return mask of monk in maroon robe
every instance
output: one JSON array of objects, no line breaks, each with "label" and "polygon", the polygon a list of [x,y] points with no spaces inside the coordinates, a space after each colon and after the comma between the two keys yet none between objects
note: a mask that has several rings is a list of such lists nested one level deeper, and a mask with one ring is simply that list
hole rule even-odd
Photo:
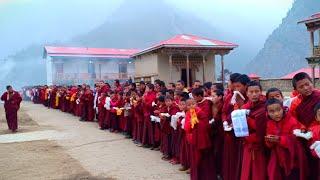
[{"label": "monk in maroon robe", "polygon": [[208,100],[204,99],[204,92],[201,88],[197,88],[192,90],[192,95],[197,104],[198,111],[196,111],[196,114],[198,121],[194,126],[191,131],[192,135],[191,148],[191,180],[213,180],[217,178],[214,155],[214,151],[211,139],[210,138],[211,131],[210,127],[209,122],[212,118],[212,102]]},{"label": "monk in maroon robe", "polygon": [[297,179],[303,180],[307,178],[307,174],[308,166],[305,151],[301,143],[292,132],[296,129],[304,129],[304,126],[296,120],[296,118],[289,113],[285,112],[282,102],[276,99],[269,99],[266,104],[268,116],[266,135],[265,139],[267,147],[271,149],[271,152],[268,164],[268,178],[271,180],[277,180],[288,179],[292,180]]},{"label": "monk in maroon robe", "polygon": [[160,112],[160,116],[161,122],[160,120],[161,126],[161,147],[160,149],[163,154],[162,160],[170,160],[172,157],[172,136],[173,128],[170,126],[171,116],[176,114],[179,110],[178,106],[173,103],[173,96],[172,98],[169,94],[167,97],[166,95],[165,102],[166,108],[164,112]]},{"label": "monk in maroon robe", "polygon": [[1,97],[1,101],[4,101],[4,105],[6,116],[8,127],[12,132],[16,132],[16,131],[18,127],[18,120],[17,113],[20,107],[20,102],[21,104],[22,99],[19,93],[13,90],[14,89],[10,86],[7,86],[7,92],[4,93]]},{"label": "monk in maroon robe", "polygon": [[[225,131],[224,134],[223,158],[222,167],[222,174],[224,180],[235,180],[240,179],[241,169],[242,165],[243,145],[243,139],[235,137],[233,130],[231,131]],[[241,109],[242,106],[247,102],[246,91],[246,84],[251,80],[247,75],[243,75],[235,73],[230,76],[229,89],[228,93],[224,98],[224,102],[221,116],[223,122],[228,122],[229,125],[232,124],[231,115],[232,111],[237,109]],[[239,91],[245,98],[244,100],[238,96],[237,96],[235,104],[232,104],[231,101],[234,91]]]},{"label": "monk in maroon robe", "polygon": [[266,132],[266,122],[267,124],[265,105],[266,98],[262,95],[262,91],[261,87],[259,83],[255,81],[251,81],[247,86],[247,95],[249,99],[248,103],[247,103],[241,108],[251,110],[247,117],[247,121],[249,130],[249,136],[245,137],[244,140],[243,159],[242,163],[241,180],[260,180],[267,179],[267,157],[264,139]]},{"label": "monk in maroon robe", "polygon": [[144,125],[143,130],[143,138],[142,143],[144,147],[149,147],[154,145],[154,136],[152,124],[150,118],[151,113],[152,115],[153,110],[152,106],[152,102],[155,102],[156,98],[156,93],[154,90],[154,85],[152,84],[148,84],[146,90],[145,94],[144,94],[142,102],[143,110]]},{"label": "monk in maroon robe", "polygon": [[[319,91],[314,89],[311,79],[309,75],[303,72],[297,74],[293,77],[292,82],[294,89],[295,90],[302,96],[301,101],[296,108],[296,116],[299,122],[301,122],[305,127],[309,129],[310,125],[314,122],[314,113],[313,111],[315,106],[319,101],[320,103],[320,93]],[[310,179],[315,179],[319,177],[320,173],[319,168],[318,159],[312,156],[311,152],[310,152],[308,143],[305,139],[305,141],[303,141],[304,147],[307,153],[307,156],[310,169]]]},{"label": "monk in maroon robe", "polygon": [[106,110],[104,106],[105,105],[106,95],[105,93],[101,93],[100,97],[98,97],[98,121],[100,129],[102,130],[106,129],[106,124],[104,123],[105,121],[104,122],[106,111]]}]

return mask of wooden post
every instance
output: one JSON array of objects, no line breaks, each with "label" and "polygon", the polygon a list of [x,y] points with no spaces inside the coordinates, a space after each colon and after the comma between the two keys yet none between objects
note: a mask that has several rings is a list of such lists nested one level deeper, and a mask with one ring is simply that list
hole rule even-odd
[{"label": "wooden post", "polygon": [[169,71],[170,75],[170,82],[173,82],[172,71],[172,54],[170,54],[169,57],[169,69],[170,73]]},{"label": "wooden post", "polygon": [[187,60],[186,64],[187,62],[186,66],[187,78],[187,87],[191,86],[190,85],[190,74],[189,67],[190,69],[189,60],[189,54],[187,54]]},{"label": "wooden post", "polygon": [[203,77],[203,84],[204,84],[206,80],[205,79],[205,55],[202,55],[203,59],[202,57],[202,63]]},{"label": "wooden post", "polygon": [[311,56],[314,56],[314,32],[312,31],[310,31],[310,37],[311,43],[310,41],[311,49]]},{"label": "wooden post", "polygon": [[224,73],[224,55],[221,55],[221,79],[223,86],[224,84],[224,78],[225,80]]},{"label": "wooden post", "polygon": [[312,80],[314,87],[315,85],[315,67],[316,65],[315,64],[311,64],[312,72]]},{"label": "wooden post", "polygon": [[319,36],[318,37],[319,42],[318,43],[318,48],[320,48],[320,28],[318,31]]}]

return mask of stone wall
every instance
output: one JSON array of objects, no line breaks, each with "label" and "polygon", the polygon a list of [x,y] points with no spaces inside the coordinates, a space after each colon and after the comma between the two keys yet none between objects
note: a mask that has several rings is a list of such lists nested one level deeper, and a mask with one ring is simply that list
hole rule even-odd
[{"label": "stone wall", "polygon": [[[292,81],[291,79],[287,80],[281,79],[260,79],[260,83],[264,91],[268,90],[270,88],[275,87],[279,89],[284,92],[291,92],[293,89],[292,85]],[[316,87],[320,88],[320,84],[319,80],[316,80]]]}]

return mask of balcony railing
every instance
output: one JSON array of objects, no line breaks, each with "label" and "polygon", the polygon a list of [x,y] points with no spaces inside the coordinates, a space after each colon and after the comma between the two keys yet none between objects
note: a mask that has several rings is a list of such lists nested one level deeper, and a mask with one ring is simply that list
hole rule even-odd
[{"label": "balcony railing", "polygon": [[320,46],[315,46],[313,50],[313,55],[316,56],[320,56]]},{"label": "balcony railing", "polygon": [[132,80],[134,77],[134,73],[99,73],[95,74],[85,73],[56,73],[54,77],[53,82],[60,83],[58,84],[66,83],[68,84],[74,82],[83,82],[103,80],[104,81],[119,79],[120,80],[128,80],[131,76]]}]

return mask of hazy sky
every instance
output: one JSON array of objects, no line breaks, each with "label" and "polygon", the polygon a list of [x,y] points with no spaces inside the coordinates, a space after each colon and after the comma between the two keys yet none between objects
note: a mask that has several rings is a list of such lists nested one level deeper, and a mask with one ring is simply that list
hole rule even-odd
[{"label": "hazy sky", "polygon": [[[0,58],[1,58],[33,43],[37,43],[57,41],[64,41],[74,36],[88,31],[95,28],[109,17],[112,13],[124,0],[0,0]],[[230,37],[237,37],[231,41],[239,44],[246,43],[252,44],[253,49],[258,49],[262,47],[264,42],[267,37],[281,22],[290,8],[294,0],[165,0],[169,3],[177,7],[191,12],[202,18],[221,31],[233,35]]]}]

